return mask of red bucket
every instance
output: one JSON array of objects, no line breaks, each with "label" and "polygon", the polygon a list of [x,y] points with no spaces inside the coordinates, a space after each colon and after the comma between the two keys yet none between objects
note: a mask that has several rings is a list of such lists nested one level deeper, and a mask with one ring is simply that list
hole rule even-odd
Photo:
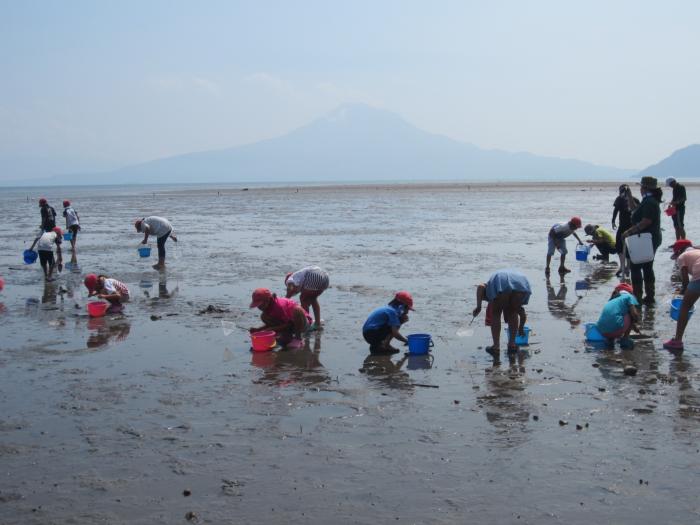
[{"label": "red bucket", "polygon": [[676,208],[674,206],[670,206],[665,209],[665,214],[670,217],[673,216],[675,216],[677,212]]},{"label": "red bucket", "polygon": [[272,331],[262,331],[256,332],[250,334],[253,350],[259,352],[264,352],[270,350],[276,346],[276,332]]},{"label": "red bucket", "polygon": [[87,303],[87,309],[89,316],[94,317],[100,317],[104,316],[106,312],[110,305],[109,303],[100,301],[95,301]]}]

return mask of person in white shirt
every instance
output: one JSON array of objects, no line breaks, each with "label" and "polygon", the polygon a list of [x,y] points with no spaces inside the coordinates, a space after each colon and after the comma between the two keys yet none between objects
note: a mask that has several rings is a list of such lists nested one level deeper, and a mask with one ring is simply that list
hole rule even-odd
[{"label": "person in white shirt", "polygon": [[565,260],[567,252],[565,237],[572,235],[577,239],[579,244],[583,244],[581,240],[574,231],[582,226],[582,222],[580,217],[573,217],[567,222],[559,223],[554,225],[550,230],[548,236],[548,246],[545,273],[548,277],[550,273],[550,265],[551,259],[556,249],[561,253],[559,272],[561,274],[570,273],[569,269],[565,267]]},{"label": "person in white shirt", "polygon": [[170,222],[164,218],[156,216],[149,216],[135,221],[134,225],[137,232],[144,233],[144,238],[141,243],[146,245],[150,235],[157,237],[158,255],[158,263],[152,267],[158,270],[165,270],[165,258],[166,254],[165,247],[165,243],[170,236],[177,243],[177,239],[173,232],[173,228]]},{"label": "person in white shirt", "polygon": [[79,215],[71,205],[71,201],[65,200],[63,202],[64,209],[63,214],[66,220],[66,230],[72,233],[72,237],[70,241],[71,245],[71,249],[74,253],[75,250],[78,232],[80,230]]},{"label": "person in white shirt", "polygon": [[[32,250],[37,246],[40,263],[45,276],[45,281],[53,281],[53,271],[57,264],[59,273],[62,269],[62,255],[61,248],[62,232],[59,227],[55,227],[50,231],[41,233],[34,241],[29,249]],[[54,245],[56,246],[57,258],[57,263],[53,253]]]}]

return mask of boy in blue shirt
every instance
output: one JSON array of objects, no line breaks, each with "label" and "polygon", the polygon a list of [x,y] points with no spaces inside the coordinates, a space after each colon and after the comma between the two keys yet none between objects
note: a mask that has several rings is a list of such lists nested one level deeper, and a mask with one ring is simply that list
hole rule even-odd
[{"label": "boy in blue shirt", "polygon": [[409,292],[405,291],[397,292],[394,298],[388,305],[375,309],[369,316],[363,326],[363,337],[370,346],[370,352],[373,354],[394,354],[399,352],[398,349],[390,345],[391,339],[395,338],[405,343],[409,342],[399,331],[400,326],[408,321],[407,310],[413,310],[413,301]]}]

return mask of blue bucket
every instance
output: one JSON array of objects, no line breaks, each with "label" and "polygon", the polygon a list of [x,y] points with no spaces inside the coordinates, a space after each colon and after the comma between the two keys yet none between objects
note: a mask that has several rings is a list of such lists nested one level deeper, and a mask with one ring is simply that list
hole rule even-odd
[{"label": "blue bucket", "polygon": [[[670,316],[674,321],[678,321],[679,316],[682,303],[683,299],[682,297],[678,297],[671,300],[670,305]],[[688,319],[690,319],[695,310],[694,306],[688,311]]]},{"label": "blue bucket", "polygon": [[580,245],[576,247],[576,260],[586,262],[590,251],[590,246]]},{"label": "blue bucket", "polygon": [[71,241],[73,237],[73,233],[69,231],[68,231],[63,234],[63,239],[66,241]]},{"label": "blue bucket", "polygon": [[430,351],[430,348],[434,346],[430,334],[412,334],[407,337],[408,340],[409,354],[417,355],[421,355],[426,354]]},{"label": "blue bucket", "polygon": [[[523,330],[524,334],[523,336],[516,334],[515,340],[515,344],[521,346],[525,346],[529,344],[529,336],[531,329],[526,325]],[[506,326],[505,330],[508,337],[509,337],[509,330]]]},{"label": "blue bucket", "polygon": [[36,260],[38,258],[38,254],[36,251],[28,250],[24,250],[23,255],[23,257],[25,264],[33,264]]},{"label": "blue bucket", "polygon": [[590,284],[587,280],[583,279],[585,280],[580,280],[576,281],[575,286],[575,290],[579,291],[584,290],[589,290],[590,288]]},{"label": "blue bucket", "polygon": [[140,256],[140,257],[145,258],[150,257],[151,251],[151,247],[141,247],[137,249]]},{"label": "blue bucket", "polygon": [[585,337],[588,342],[608,342],[608,340],[599,330],[596,323],[586,323],[585,328]]}]

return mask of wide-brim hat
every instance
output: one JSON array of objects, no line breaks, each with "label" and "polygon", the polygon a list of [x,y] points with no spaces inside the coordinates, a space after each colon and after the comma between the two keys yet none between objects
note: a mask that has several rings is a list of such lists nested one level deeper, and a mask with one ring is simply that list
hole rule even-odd
[{"label": "wide-brim hat", "polygon": [[647,176],[643,176],[640,181],[639,185],[650,189],[654,189],[658,188],[658,181],[655,177]]}]

